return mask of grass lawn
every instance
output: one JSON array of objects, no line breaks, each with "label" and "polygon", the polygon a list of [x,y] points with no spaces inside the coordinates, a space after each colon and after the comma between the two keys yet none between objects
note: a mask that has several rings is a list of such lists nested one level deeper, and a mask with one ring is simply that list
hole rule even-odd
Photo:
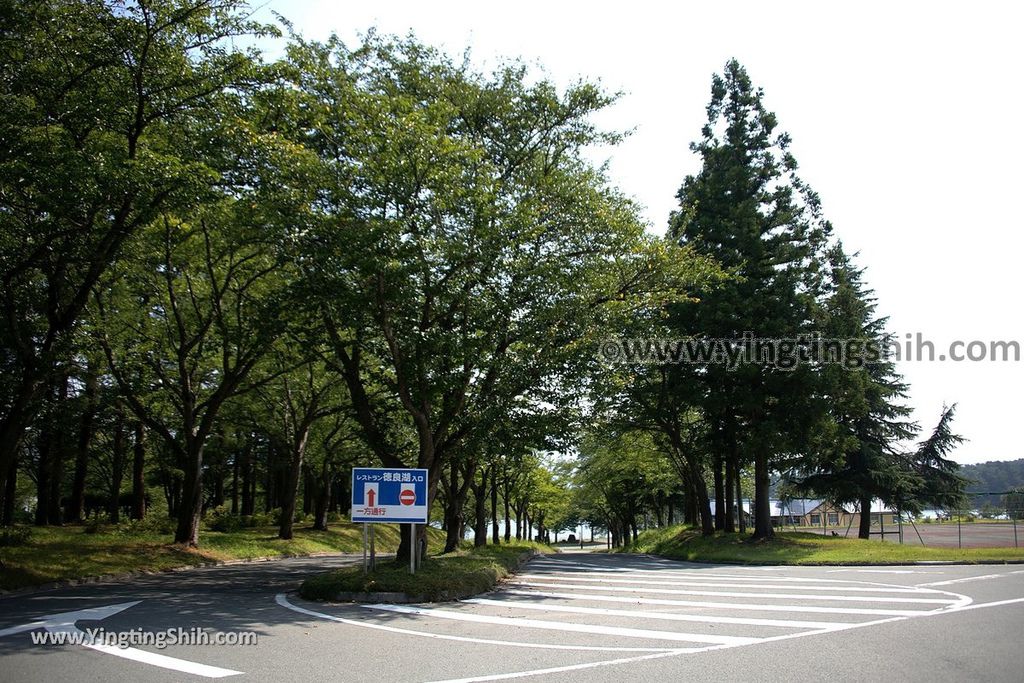
[{"label": "grass lawn", "polygon": [[376,571],[364,575],[361,566],[344,568],[307,579],[302,585],[299,592],[302,597],[312,600],[333,600],[342,592],[361,593],[384,592],[397,592],[430,601],[454,599],[490,590],[499,580],[509,575],[527,557],[538,552],[551,552],[550,547],[528,542],[514,542],[507,545],[489,545],[478,548],[466,549],[440,556],[429,556],[415,575],[411,575],[407,563],[379,563]]},{"label": "grass lawn", "polygon": [[[137,532],[110,527],[99,533],[86,533],[86,526],[33,528],[27,544],[0,548],[0,590],[9,590],[56,581],[139,571],[156,571],[204,564],[208,562],[331,552],[362,552],[362,525],[335,523],[326,532],[315,531],[308,527],[296,526],[293,539],[285,541],[277,538],[277,527],[260,527],[231,532],[203,531],[200,536],[200,548],[191,550],[170,544],[171,535]],[[398,526],[381,524],[376,527],[376,549],[382,553],[394,552],[399,544]],[[430,543],[435,549],[444,543],[443,532],[430,528]]]},{"label": "grass lawn", "polygon": [[622,552],[649,553],[675,559],[693,561],[750,564],[776,564],[799,565],[834,564],[894,564],[924,561],[943,561],[969,563],[985,561],[1024,561],[1024,548],[977,548],[967,549],[943,548],[840,537],[828,537],[813,533],[778,531],[771,542],[751,543],[748,534],[717,534],[705,539],[695,529],[679,526],[642,532],[636,543],[623,547]]}]

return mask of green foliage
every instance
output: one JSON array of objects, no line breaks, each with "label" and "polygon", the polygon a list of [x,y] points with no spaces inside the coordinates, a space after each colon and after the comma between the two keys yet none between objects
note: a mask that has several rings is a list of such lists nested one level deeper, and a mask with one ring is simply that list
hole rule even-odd
[{"label": "green foliage", "polygon": [[[986,462],[962,466],[960,473],[971,482],[966,489],[969,494],[978,493],[1001,493],[1024,485],[1024,459]],[[972,495],[973,505],[982,505],[986,503],[994,505],[1004,505],[1002,498],[997,495]]]},{"label": "green foliage", "polygon": [[0,219],[0,295],[6,315],[0,329],[4,404],[0,408],[0,482],[5,480],[23,434],[35,418],[44,392],[58,377],[92,290],[134,234],[166,210],[188,212],[208,198],[219,177],[207,146],[210,129],[219,122],[218,103],[239,96],[256,78],[254,56],[231,48],[232,37],[267,31],[248,20],[244,4],[235,0],[146,2],[30,1],[4,4],[0,16],[0,62],[3,66],[0,99]]},{"label": "green foliage", "polygon": [[176,523],[174,519],[151,509],[142,520],[129,520],[122,522],[116,526],[116,533],[128,536],[166,536],[173,535]]},{"label": "green foliage", "polygon": [[250,525],[248,520],[242,516],[231,514],[225,507],[221,506],[208,511],[205,516],[205,521],[207,528],[213,531],[224,532],[230,533],[238,531]]},{"label": "green foliage", "polygon": [[1024,485],[1014,489],[1009,493],[1004,496],[1005,506],[1008,515],[1014,520],[1024,519]]},{"label": "green foliage", "polygon": [[650,510],[663,504],[666,498],[680,488],[679,476],[664,453],[656,444],[650,433],[637,431],[622,433],[606,426],[592,431],[582,439],[577,471],[574,480],[574,502],[582,519],[610,530],[617,540],[621,536],[628,539],[630,532]]}]

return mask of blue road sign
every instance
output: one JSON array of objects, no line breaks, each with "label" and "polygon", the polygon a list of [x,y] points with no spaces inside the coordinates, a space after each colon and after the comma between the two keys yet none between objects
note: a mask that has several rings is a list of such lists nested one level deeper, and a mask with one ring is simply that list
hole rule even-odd
[{"label": "blue road sign", "polygon": [[352,479],[351,522],[370,522],[427,524],[429,510],[427,493],[428,471],[424,469],[353,468]]}]

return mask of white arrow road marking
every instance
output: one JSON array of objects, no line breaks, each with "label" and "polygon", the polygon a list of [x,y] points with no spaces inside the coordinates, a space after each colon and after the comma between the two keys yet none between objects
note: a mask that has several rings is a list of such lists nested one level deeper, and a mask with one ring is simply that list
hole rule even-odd
[{"label": "white arrow road marking", "polygon": [[99,621],[136,605],[142,601],[137,601],[101,607],[98,607],[49,615],[32,622],[0,630],[0,637],[16,634],[42,628],[52,632],[63,630],[64,626],[71,625],[80,620]]},{"label": "white arrow road marking", "polygon": [[142,601],[136,601],[49,615],[32,622],[0,630],[0,637],[16,634],[42,628],[51,633],[65,633],[74,637],[67,640],[97,651],[127,659],[159,667],[211,678],[219,678],[244,673],[242,672],[196,663],[129,647],[125,648],[93,642],[89,636],[76,627],[76,621],[99,621],[139,604]]}]

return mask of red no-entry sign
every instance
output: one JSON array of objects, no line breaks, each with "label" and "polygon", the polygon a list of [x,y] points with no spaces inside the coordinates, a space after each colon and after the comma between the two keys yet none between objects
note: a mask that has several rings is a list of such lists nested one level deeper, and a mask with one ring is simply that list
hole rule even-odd
[{"label": "red no-entry sign", "polygon": [[399,499],[402,505],[414,505],[416,497],[414,489],[408,488],[401,491]]}]

